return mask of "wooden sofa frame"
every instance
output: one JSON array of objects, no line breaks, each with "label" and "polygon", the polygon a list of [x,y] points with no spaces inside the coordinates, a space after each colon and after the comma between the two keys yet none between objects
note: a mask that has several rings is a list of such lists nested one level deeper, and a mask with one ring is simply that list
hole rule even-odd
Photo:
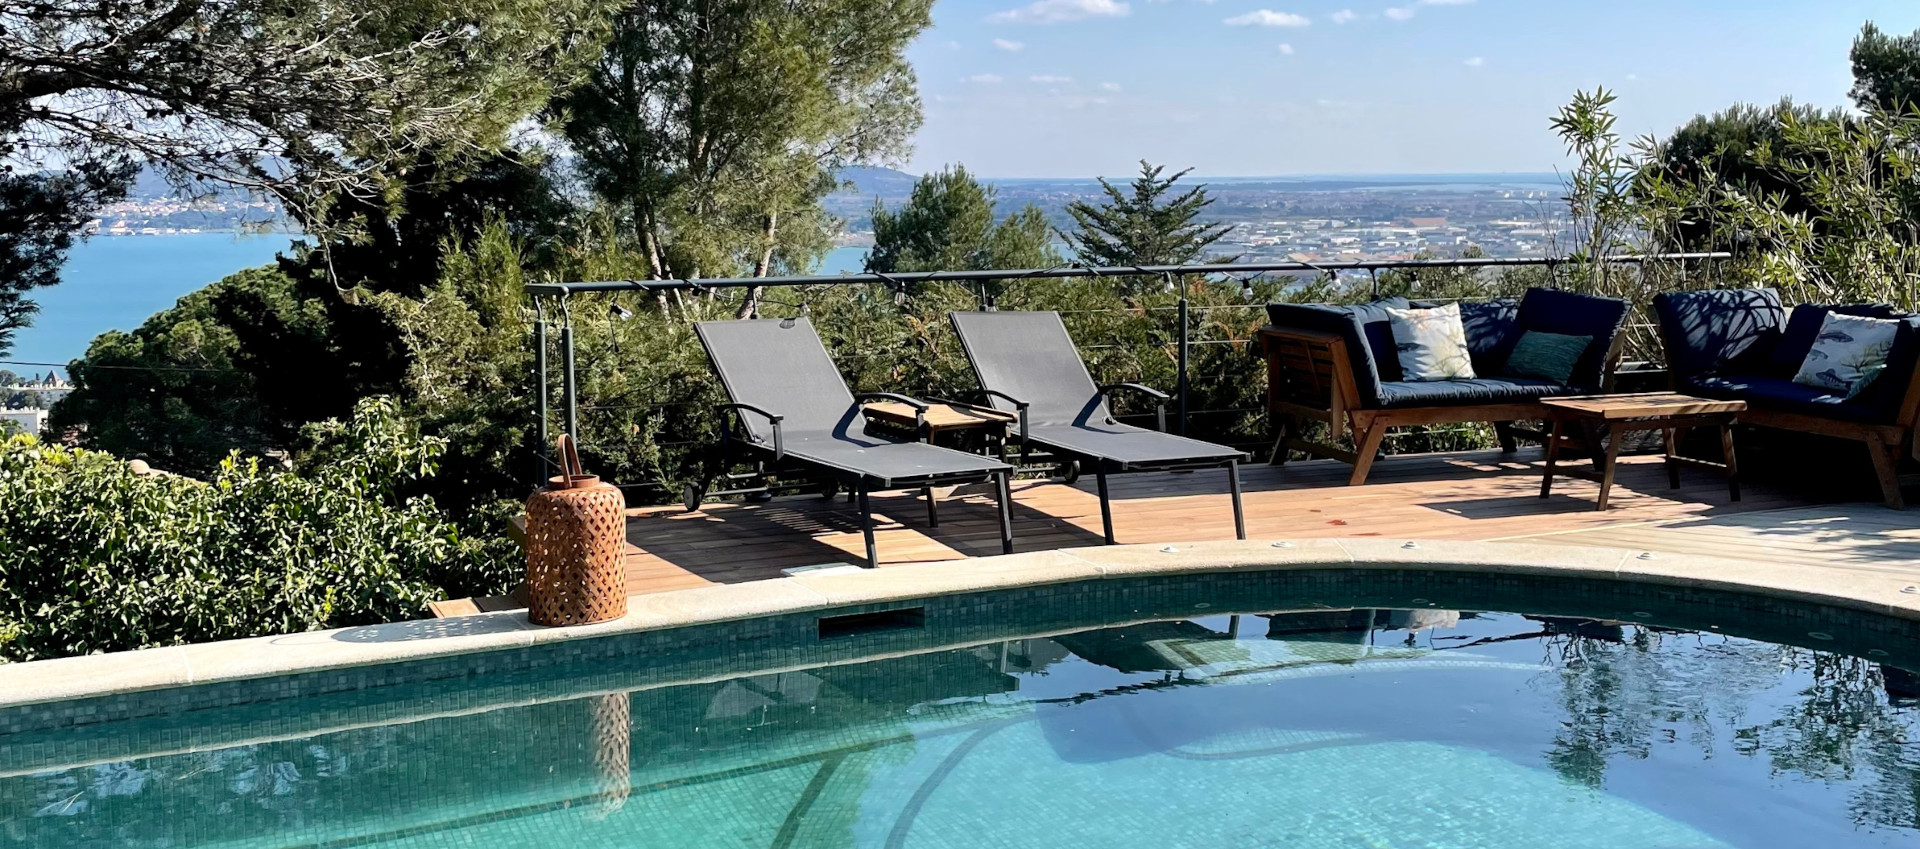
[{"label": "wooden sofa frame", "polygon": [[[1385,409],[1363,408],[1345,340],[1337,333],[1271,326],[1261,328],[1256,335],[1268,367],[1268,410],[1277,433],[1269,463],[1285,464],[1289,450],[1298,450],[1309,455],[1337,459],[1353,465],[1348,485],[1364,484],[1390,427],[1480,422],[1492,422],[1503,452],[1515,452],[1519,436],[1539,440],[1544,437],[1538,428],[1516,426],[1515,422],[1536,422],[1547,418],[1547,409],[1539,402],[1513,402]],[[1328,440],[1336,440],[1350,429],[1355,436],[1356,451],[1348,451],[1328,443],[1310,442],[1301,437],[1302,422],[1322,422],[1328,426]],[[1622,352],[1625,333],[1617,335],[1605,362],[1603,391],[1610,391],[1614,372]]]}]

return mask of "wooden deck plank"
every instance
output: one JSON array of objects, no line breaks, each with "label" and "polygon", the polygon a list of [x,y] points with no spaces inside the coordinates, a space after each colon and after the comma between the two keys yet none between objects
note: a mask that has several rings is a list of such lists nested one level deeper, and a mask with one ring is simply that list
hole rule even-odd
[{"label": "wooden deck plank", "polygon": [[[1557,481],[1552,499],[1538,499],[1541,453],[1536,448],[1510,455],[1494,451],[1392,457],[1376,465],[1368,485],[1345,486],[1350,467],[1331,460],[1245,466],[1242,474],[1248,533],[1253,538],[1378,537],[1484,540],[1530,538],[1567,544],[1618,545],[1728,555],[1771,544],[1771,557],[1849,559],[1835,548],[1870,542],[1880,557],[1920,558],[1920,517],[1854,504],[1832,505],[1781,487],[1748,481],[1744,500],[1732,503],[1717,476],[1683,472],[1681,489],[1669,490],[1659,456],[1623,457],[1610,511],[1594,510],[1597,484],[1580,480]],[[761,503],[710,504],[691,514],[671,504],[629,510],[626,587],[635,594],[780,577],[783,569],[834,563],[858,564],[863,560],[857,513],[845,499],[795,495]],[[1190,473],[1150,473],[1110,477],[1116,537],[1122,542],[1149,543],[1232,538],[1232,518],[1224,474],[1204,470]],[[925,527],[925,505],[916,492],[888,493],[872,498],[882,568],[905,563],[947,561],[1000,553],[997,520],[989,488],[969,485],[942,497],[940,528]],[[1013,488],[1016,551],[1099,545],[1101,541],[1099,505],[1090,476],[1072,486],[1052,481],[1017,481]],[[513,599],[471,599],[478,610],[511,608]],[[473,612],[462,601],[437,603],[436,611]]]}]

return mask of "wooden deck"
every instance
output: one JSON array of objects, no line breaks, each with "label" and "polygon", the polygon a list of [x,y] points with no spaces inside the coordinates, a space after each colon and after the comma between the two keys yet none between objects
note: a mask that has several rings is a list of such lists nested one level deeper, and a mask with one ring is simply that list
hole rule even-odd
[{"label": "wooden deck", "polygon": [[[1682,488],[1670,491],[1659,456],[1622,458],[1611,510],[1595,511],[1596,483],[1558,480],[1551,499],[1538,498],[1542,453],[1532,448],[1506,456],[1496,451],[1391,457],[1379,463],[1366,486],[1345,486],[1349,466],[1331,461],[1296,462],[1280,468],[1257,464],[1243,468],[1248,535],[1253,538],[1364,537],[1494,540],[1534,537],[1570,544],[1659,547],[1665,526],[1691,527],[1690,544],[1705,553],[1746,555],[1752,546],[1794,545],[1765,511],[1815,508],[1814,516],[1871,512],[1881,528],[1920,526],[1920,515],[1865,508],[1818,513],[1824,503],[1876,497],[1870,489],[1847,488],[1810,497],[1802,483],[1788,489],[1763,481],[1746,481],[1743,501],[1732,503],[1719,476],[1683,471]],[[781,577],[790,568],[862,562],[858,515],[845,500],[796,495],[758,504],[714,503],[692,514],[677,506],[630,510],[625,580],[633,594]],[[1148,473],[1111,478],[1116,536],[1123,544],[1232,538],[1232,519],[1222,471]],[[873,498],[881,566],[999,554],[995,513],[987,486],[967,487],[941,500],[941,527],[927,528],[925,504],[916,493],[891,493]],[[1098,502],[1088,478],[1073,486],[1051,481],[1025,481],[1014,484],[1014,533],[1018,552],[1101,544]],[[437,616],[520,607],[508,598],[444,601],[433,606]],[[1889,538],[1883,554],[1920,559],[1920,531]]]}]

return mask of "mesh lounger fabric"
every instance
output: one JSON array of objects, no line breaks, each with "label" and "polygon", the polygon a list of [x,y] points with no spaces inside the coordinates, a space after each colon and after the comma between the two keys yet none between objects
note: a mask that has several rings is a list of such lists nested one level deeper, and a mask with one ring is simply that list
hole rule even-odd
[{"label": "mesh lounger fabric", "polygon": [[[1096,459],[1120,469],[1190,464],[1220,464],[1246,455],[1232,448],[1117,423],[1056,312],[955,312],[950,316],[982,387],[1001,392],[1028,403],[1029,441],[1051,450]],[[1003,399],[992,398],[995,408],[1010,411],[1015,407]]]},{"label": "mesh lounger fabric", "polygon": [[[841,476],[871,479],[884,489],[903,482],[968,476],[983,477],[1011,467],[989,458],[920,443],[902,443],[866,434],[864,416],[809,322],[804,318],[694,323],[694,328],[732,401],[748,404],[782,416],[782,443],[788,457],[830,469]],[[749,437],[759,446],[773,446],[773,426],[758,414],[742,414]]]}]

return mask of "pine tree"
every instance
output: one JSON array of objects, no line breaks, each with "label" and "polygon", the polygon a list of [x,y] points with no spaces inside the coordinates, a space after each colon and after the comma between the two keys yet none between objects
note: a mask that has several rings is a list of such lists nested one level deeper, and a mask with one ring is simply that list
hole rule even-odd
[{"label": "pine tree", "polygon": [[1059,263],[1043,213],[1031,204],[995,223],[995,191],[977,181],[963,166],[956,165],[918,179],[907,202],[892,212],[877,204],[872,214],[875,243],[867,263],[868,269],[885,273],[948,270],[1045,267]]},{"label": "pine tree", "polygon": [[1215,201],[1201,184],[1169,198],[1175,184],[1192,169],[1183,170],[1163,179],[1164,166],[1155,166],[1142,159],[1140,175],[1132,181],[1130,194],[1101,177],[1100,181],[1108,199],[1097,206],[1084,201],[1071,202],[1065,209],[1074,222],[1073,232],[1058,231],[1081,263],[1092,266],[1142,266],[1184,264],[1200,259],[1207,249],[1232,230],[1232,226],[1197,220],[1204,209]]},{"label": "pine tree", "polygon": [[1855,83],[1851,91],[1852,97],[1861,110],[1880,109],[1895,112],[1901,112],[1920,107],[1920,30],[1905,36],[1888,35],[1871,23],[1866,23],[1853,45],[1850,54]]}]

